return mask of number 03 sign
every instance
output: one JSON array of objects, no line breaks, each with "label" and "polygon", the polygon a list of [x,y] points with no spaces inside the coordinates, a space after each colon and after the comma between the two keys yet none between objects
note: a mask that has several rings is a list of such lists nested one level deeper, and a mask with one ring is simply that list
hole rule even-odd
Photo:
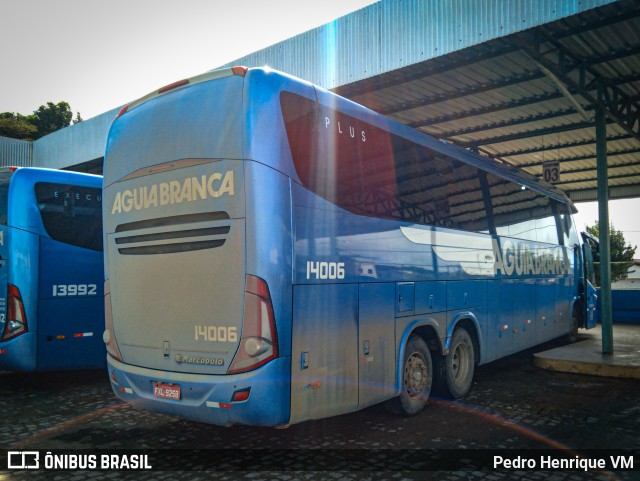
[{"label": "number 03 sign", "polygon": [[553,183],[560,181],[560,164],[557,160],[553,162],[547,162],[543,164],[543,177],[546,182]]}]

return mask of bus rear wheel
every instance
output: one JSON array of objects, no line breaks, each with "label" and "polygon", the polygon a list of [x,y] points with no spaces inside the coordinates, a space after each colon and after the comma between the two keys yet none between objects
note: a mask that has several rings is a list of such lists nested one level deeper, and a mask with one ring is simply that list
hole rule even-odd
[{"label": "bus rear wheel", "polygon": [[411,416],[420,412],[427,403],[431,389],[433,378],[433,366],[430,352],[424,340],[419,336],[415,335],[411,335],[405,348],[403,363],[402,379],[403,381],[402,390],[399,396],[388,401],[387,406],[389,410],[396,414],[404,416]]},{"label": "bus rear wheel", "polygon": [[468,332],[465,328],[459,327],[454,331],[451,342],[451,346],[448,354],[444,359],[443,373],[444,375],[444,386],[452,398],[457,399],[463,398],[470,391],[474,374],[475,360],[474,346],[471,338]]}]

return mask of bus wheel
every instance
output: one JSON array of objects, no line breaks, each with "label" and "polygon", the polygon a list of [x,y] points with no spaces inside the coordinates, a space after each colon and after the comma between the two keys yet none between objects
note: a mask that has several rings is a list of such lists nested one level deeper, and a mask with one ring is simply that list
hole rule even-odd
[{"label": "bus wheel", "polygon": [[580,323],[580,307],[577,303],[573,308],[570,329],[566,336],[567,343],[575,343],[578,338],[578,331]]},{"label": "bus wheel", "polygon": [[433,368],[431,355],[427,346],[423,339],[416,335],[411,335],[405,348],[403,364],[403,383],[402,390],[399,396],[387,402],[387,406],[389,410],[396,414],[406,416],[411,416],[420,412],[424,407],[428,401],[433,379]]},{"label": "bus wheel", "polygon": [[444,361],[444,376],[446,391],[455,399],[463,398],[470,390],[474,374],[475,358],[473,343],[469,334],[466,329],[460,327],[455,330],[452,337],[450,350]]}]

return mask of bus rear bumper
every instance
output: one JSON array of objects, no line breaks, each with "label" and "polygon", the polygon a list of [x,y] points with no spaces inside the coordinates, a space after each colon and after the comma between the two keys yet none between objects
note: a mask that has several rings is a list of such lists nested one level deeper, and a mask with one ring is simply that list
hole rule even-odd
[{"label": "bus rear bumper", "polygon": [[28,372],[35,372],[37,367],[36,338],[36,332],[27,332],[13,339],[0,343],[0,369],[4,370]]},{"label": "bus rear bumper", "polygon": [[[260,426],[278,426],[287,424],[290,416],[290,358],[278,358],[254,371],[235,375],[220,375],[190,374],[162,371],[125,364],[107,355],[108,371],[112,387],[117,397],[137,408],[217,425],[226,426],[237,424]],[[154,383],[178,385],[180,389],[180,400],[159,398],[154,396]],[[234,393],[250,390],[248,398],[242,401],[233,401]]]}]

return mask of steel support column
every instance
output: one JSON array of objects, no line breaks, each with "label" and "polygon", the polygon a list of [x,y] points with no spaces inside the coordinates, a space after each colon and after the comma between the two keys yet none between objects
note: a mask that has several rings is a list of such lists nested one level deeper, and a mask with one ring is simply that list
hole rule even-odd
[{"label": "steel support column", "polygon": [[600,269],[600,298],[602,333],[602,354],[613,354],[612,309],[611,286],[611,260],[609,226],[608,195],[607,141],[606,134],[606,115],[604,107],[598,103],[596,107],[596,146],[597,168],[597,181],[599,216]]}]

